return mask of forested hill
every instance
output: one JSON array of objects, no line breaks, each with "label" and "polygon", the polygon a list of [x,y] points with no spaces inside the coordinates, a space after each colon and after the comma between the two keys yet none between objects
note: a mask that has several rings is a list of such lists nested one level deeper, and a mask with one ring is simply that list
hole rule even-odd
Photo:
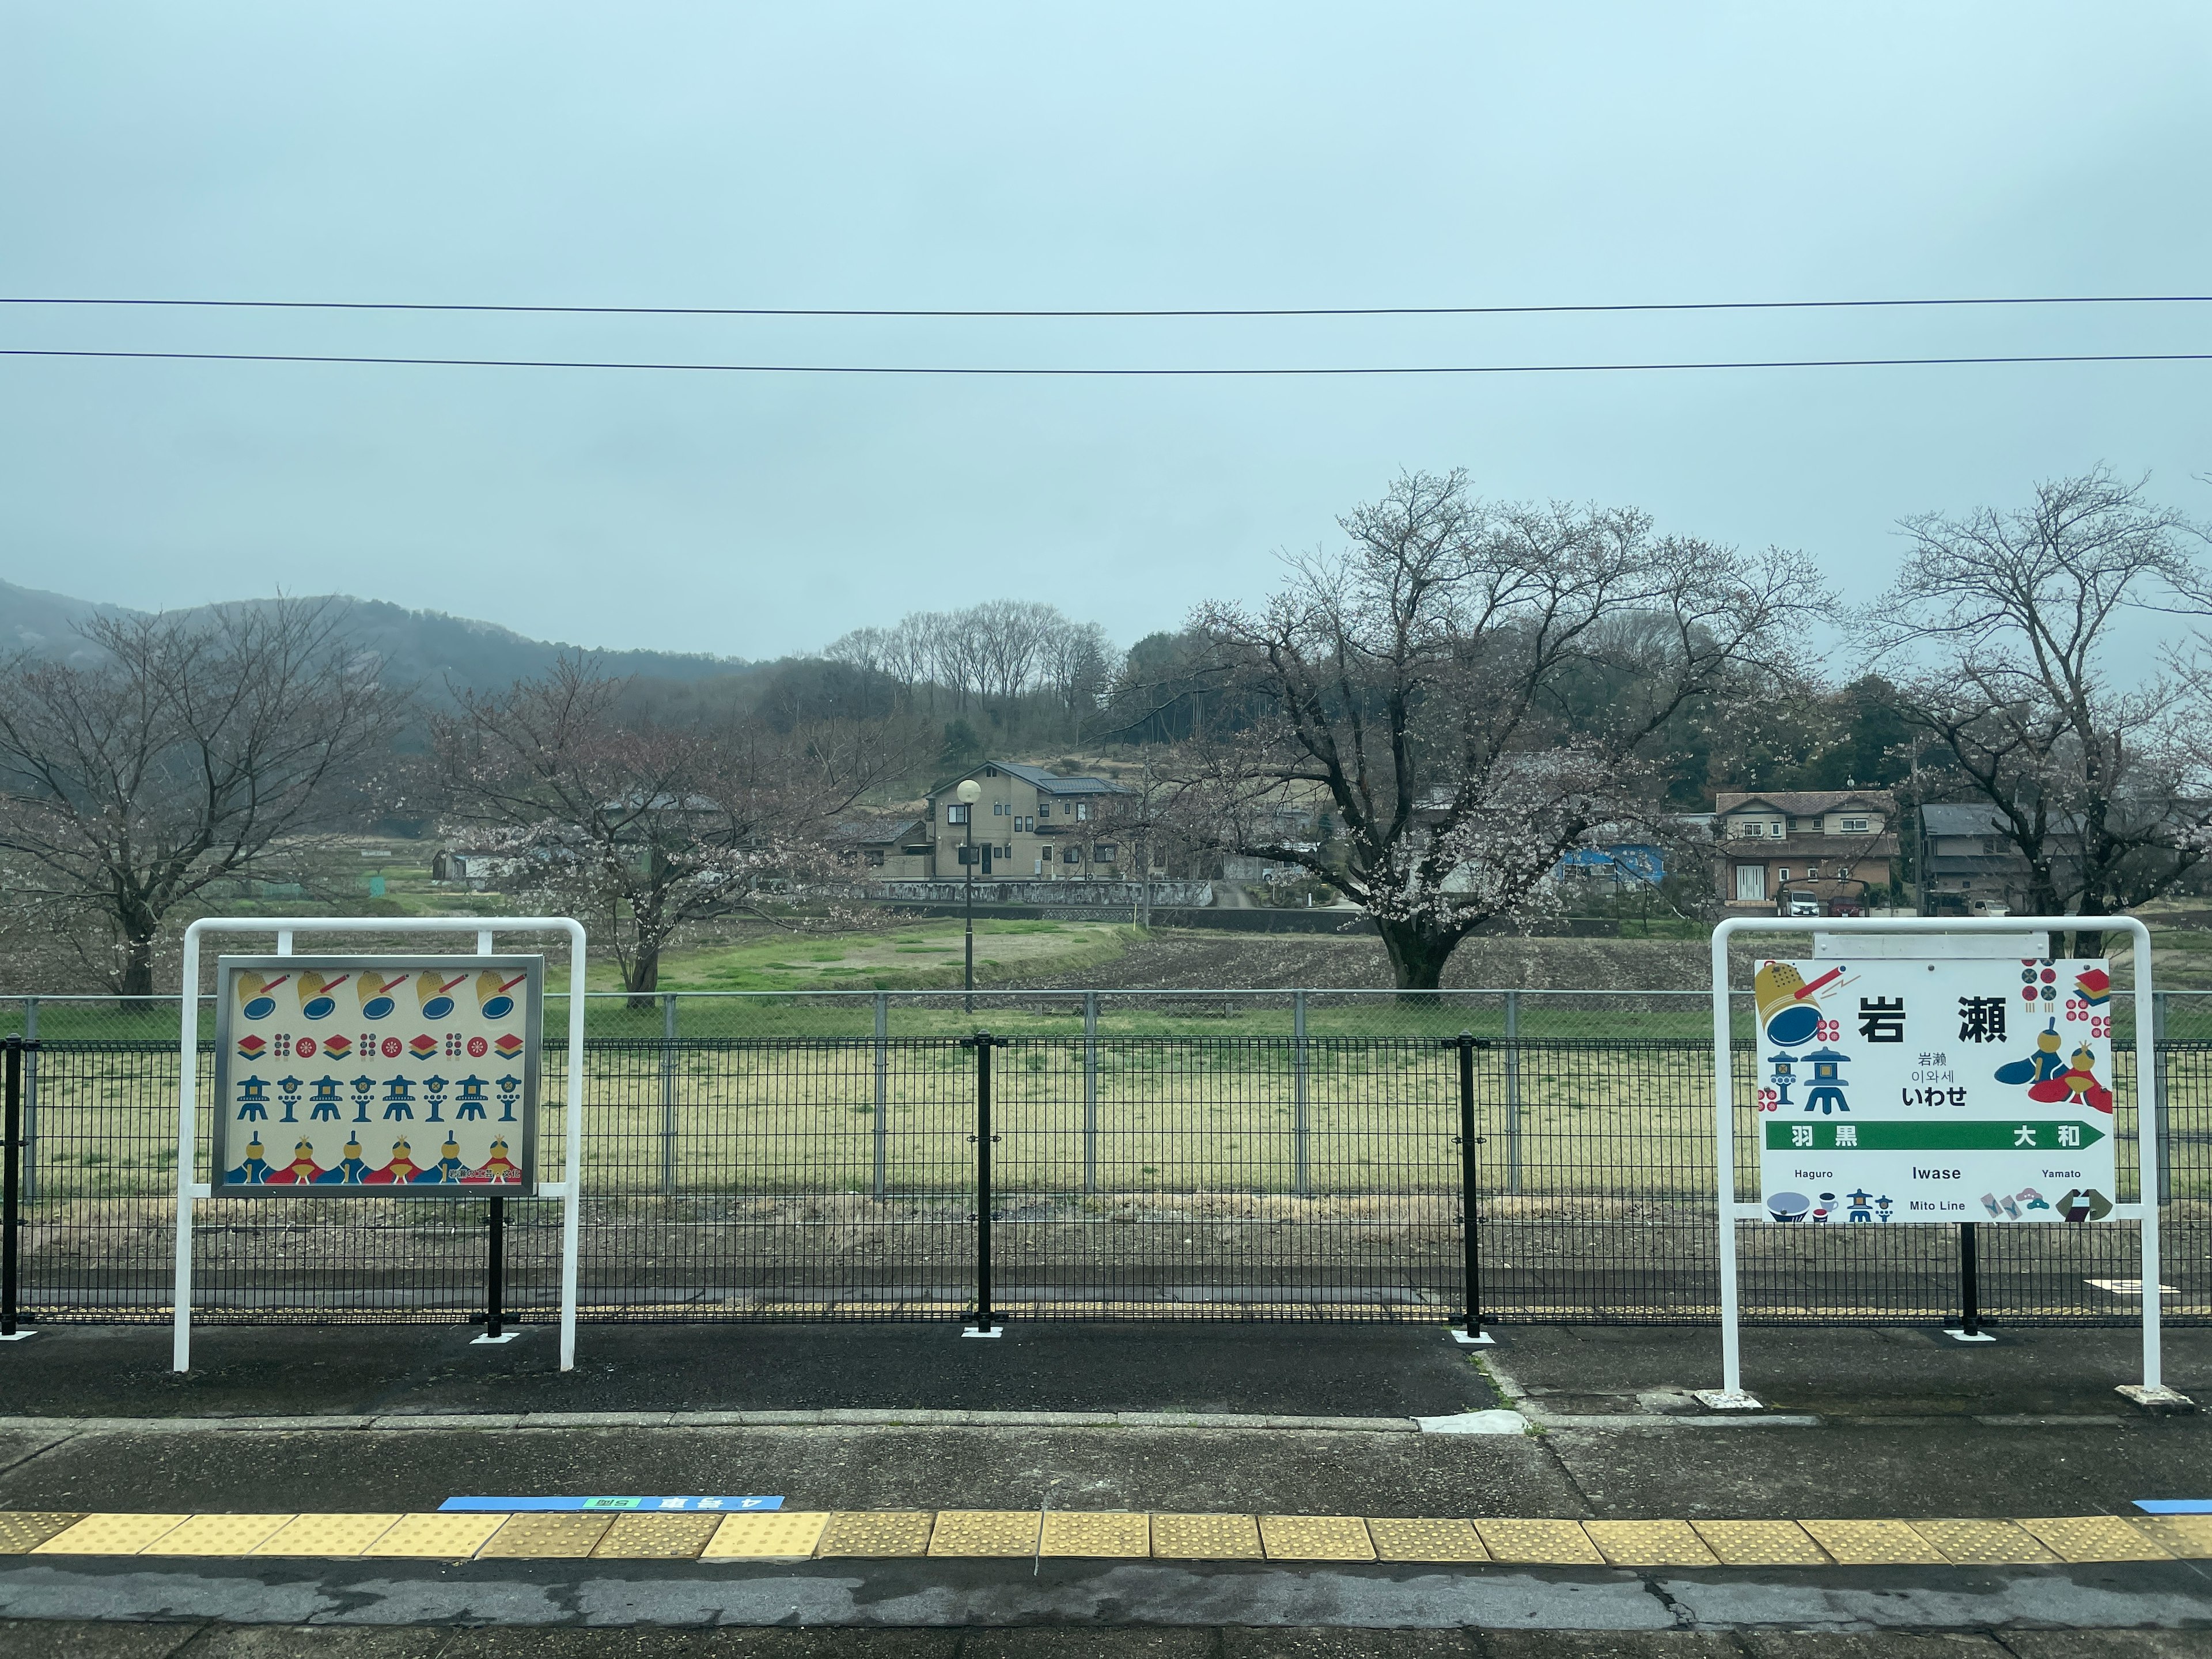
[{"label": "forested hill", "polygon": [[[480,687],[499,686],[541,672],[560,655],[580,647],[532,639],[495,623],[343,596],[329,599],[348,635],[383,659],[392,681],[419,684],[434,698],[447,684]],[[0,581],[0,653],[27,649],[42,655],[70,657],[87,649],[77,628],[95,613],[130,614],[125,607],[95,603]],[[599,660],[610,674],[693,682],[745,673],[751,665],[740,659],[651,650],[599,653]]]}]

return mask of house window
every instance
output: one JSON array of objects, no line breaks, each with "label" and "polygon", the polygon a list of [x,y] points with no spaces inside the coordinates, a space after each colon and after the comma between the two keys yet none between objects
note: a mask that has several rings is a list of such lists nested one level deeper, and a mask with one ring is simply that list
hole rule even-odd
[{"label": "house window", "polygon": [[1075,865],[1080,861],[1081,851],[1080,847],[1070,846],[1064,849],[1062,855],[1062,861],[1068,865]]},{"label": "house window", "polygon": [[1018,821],[1018,829],[1024,833],[1035,833],[1035,818],[1025,816]]},{"label": "house window", "polygon": [[1863,817],[1847,817],[1840,819],[1840,832],[1846,834],[1863,834],[1870,832],[1869,820]]},{"label": "house window", "polygon": [[927,857],[933,849],[929,844],[925,844],[902,846],[900,850],[902,855],[913,857]]},{"label": "house window", "polygon": [[1050,813],[1049,801],[1040,801],[1037,816],[1041,817],[1050,817]]},{"label": "house window", "polygon": [[1076,817],[1079,820],[1087,820],[1089,817],[1089,804],[1085,802],[1080,802],[1076,805],[1075,812]]},{"label": "house window", "polygon": [[867,850],[866,856],[866,862],[869,866],[880,867],[885,864],[885,854],[882,850]]},{"label": "house window", "polygon": [[1737,865],[1735,868],[1735,898],[1739,901],[1763,901],[1765,896],[1765,867],[1759,865]]},{"label": "house window", "polygon": [[1099,862],[1111,862],[1116,860],[1118,848],[1116,843],[1101,842],[1094,847],[1094,860]]},{"label": "house window", "polygon": [[1006,816],[1010,811],[1010,803],[1003,801],[994,802],[994,816]]},{"label": "house window", "polygon": [[1744,822],[1741,826],[1741,832],[1745,836],[1755,838],[1764,836],[1764,824],[1762,821],[1753,820]]},{"label": "house window", "polygon": [[1788,867],[1782,867],[1778,871],[1778,881],[1785,884],[1791,879],[1790,872]]},{"label": "house window", "polygon": [[946,816],[945,820],[948,823],[964,824],[969,821],[969,809],[966,804],[947,804],[945,810]]}]

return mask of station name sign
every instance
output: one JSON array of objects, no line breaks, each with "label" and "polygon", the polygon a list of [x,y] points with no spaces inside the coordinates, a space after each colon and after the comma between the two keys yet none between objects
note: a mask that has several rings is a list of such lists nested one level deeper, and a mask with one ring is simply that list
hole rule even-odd
[{"label": "station name sign", "polygon": [[2109,966],[2104,959],[1825,959],[1811,962],[1764,960],[1754,975],[1761,1198],[1771,1220],[1790,1224],[2087,1224],[2112,1215],[2116,1148]]}]

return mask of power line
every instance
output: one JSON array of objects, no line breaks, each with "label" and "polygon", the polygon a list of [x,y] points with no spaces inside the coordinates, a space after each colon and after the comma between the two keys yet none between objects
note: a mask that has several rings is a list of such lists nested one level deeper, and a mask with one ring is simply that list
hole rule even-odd
[{"label": "power line", "polygon": [[2212,295],[2179,295],[1975,296],[1534,305],[1143,308],[1103,309],[647,307],[141,297],[0,297],[0,305],[21,307],[140,307],[570,315],[836,319],[1239,319],[1544,315],[1965,307],[2169,305],[2212,302]]},{"label": "power line", "polygon": [[1362,365],[1335,367],[1000,367],[963,365],[857,365],[546,359],[501,359],[389,356],[0,348],[0,357],[225,362],[485,368],[700,373],[776,375],[1035,378],[1249,378],[1501,375],[1881,368],[2190,362],[2212,361],[2212,352],[1984,355],[1936,356],[1456,365]]}]

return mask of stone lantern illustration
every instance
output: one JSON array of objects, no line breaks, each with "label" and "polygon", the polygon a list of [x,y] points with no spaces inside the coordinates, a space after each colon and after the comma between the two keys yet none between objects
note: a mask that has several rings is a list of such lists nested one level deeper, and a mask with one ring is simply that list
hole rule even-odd
[{"label": "stone lantern illustration", "polygon": [[1803,1057],[1813,1068],[1813,1082],[1803,1103],[1808,1113],[1817,1108],[1826,1115],[1834,1111],[1849,1111],[1838,1067],[1848,1061],[1850,1057],[1829,1048],[1821,1048]]}]

